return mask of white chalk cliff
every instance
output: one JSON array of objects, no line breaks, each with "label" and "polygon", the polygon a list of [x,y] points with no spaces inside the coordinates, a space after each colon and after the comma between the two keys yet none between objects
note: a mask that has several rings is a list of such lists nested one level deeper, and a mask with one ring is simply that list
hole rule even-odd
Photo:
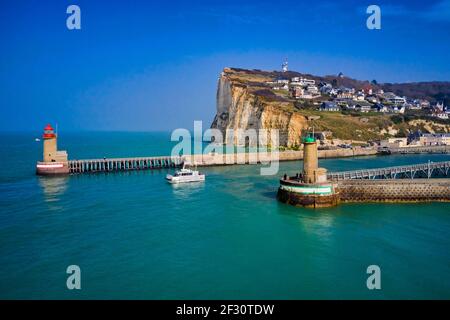
[{"label": "white chalk cliff", "polygon": [[269,136],[275,128],[279,133],[279,145],[284,146],[293,146],[300,145],[300,138],[302,130],[306,129],[308,125],[305,117],[295,112],[287,110],[290,103],[279,101],[271,101],[259,94],[255,90],[254,86],[248,85],[244,81],[240,81],[233,69],[225,68],[219,77],[217,93],[217,112],[211,127],[221,130],[225,142],[241,145],[246,143],[234,135],[231,135],[227,130],[231,129],[235,132],[239,129],[243,130],[254,129],[267,129]]}]

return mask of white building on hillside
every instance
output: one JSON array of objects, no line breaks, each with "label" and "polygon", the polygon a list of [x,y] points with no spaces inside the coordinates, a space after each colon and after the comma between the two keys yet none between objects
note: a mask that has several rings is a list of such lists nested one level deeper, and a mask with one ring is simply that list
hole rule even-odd
[{"label": "white building on hillside", "polygon": [[394,105],[402,105],[406,104],[406,100],[404,97],[400,97],[391,92],[386,92],[388,93],[384,93],[384,99],[388,102]]},{"label": "white building on hillside", "polygon": [[307,87],[307,91],[313,94],[317,94],[319,91],[317,87],[318,86],[312,85],[308,85]]},{"label": "white building on hillside", "polygon": [[291,84],[302,86],[315,85],[315,80],[311,79],[308,79],[300,77],[295,77],[291,79]]}]

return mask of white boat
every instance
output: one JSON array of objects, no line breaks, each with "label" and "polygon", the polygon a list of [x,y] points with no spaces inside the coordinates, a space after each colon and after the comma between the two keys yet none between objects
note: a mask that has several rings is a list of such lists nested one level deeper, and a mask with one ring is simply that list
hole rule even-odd
[{"label": "white boat", "polygon": [[205,179],[205,175],[196,170],[192,170],[187,168],[186,169],[184,165],[183,168],[179,170],[176,171],[174,175],[170,175],[170,174],[166,175],[166,179],[169,183],[174,184],[178,183],[197,182],[204,181]]}]

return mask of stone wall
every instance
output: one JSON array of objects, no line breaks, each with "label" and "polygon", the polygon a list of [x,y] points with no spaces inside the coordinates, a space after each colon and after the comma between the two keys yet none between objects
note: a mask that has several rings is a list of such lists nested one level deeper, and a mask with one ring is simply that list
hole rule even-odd
[{"label": "stone wall", "polygon": [[284,190],[280,188],[278,189],[277,198],[278,200],[284,203],[289,204],[294,206],[312,208],[322,208],[335,206],[339,204],[340,200],[338,194],[324,195],[319,196],[309,195],[305,195],[297,193]]},{"label": "stone wall", "polygon": [[[282,152],[254,153],[221,154],[192,155],[184,156],[187,162],[194,163],[200,166],[226,165],[237,164],[254,164],[262,162],[267,162],[279,159],[279,161],[291,161],[303,159],[303,151],[280,151]],[[346,157],[359,156],[376,155],[377,153],[376,149],[366,148],[355,148],[353,149],[321,150],[318,151],[319,158],[331,158]]]},{"label": "stone wall", "polygon": [[335,184],[335,189],[339,194],[341,202],[398,202],[446,201],[450,201],[450,179],[399,179],[397,180],[349,180],[341,181]]}]

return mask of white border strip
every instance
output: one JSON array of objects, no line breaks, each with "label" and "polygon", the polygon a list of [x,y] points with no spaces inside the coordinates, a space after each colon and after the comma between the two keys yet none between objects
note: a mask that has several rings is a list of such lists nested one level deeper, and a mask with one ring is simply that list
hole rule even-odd
[{"label": "white border strip", "polygon": [[62,168],[63,166],[63,164],[37,164],[36,168],[45,168],[43,169],[52,168]]}]

